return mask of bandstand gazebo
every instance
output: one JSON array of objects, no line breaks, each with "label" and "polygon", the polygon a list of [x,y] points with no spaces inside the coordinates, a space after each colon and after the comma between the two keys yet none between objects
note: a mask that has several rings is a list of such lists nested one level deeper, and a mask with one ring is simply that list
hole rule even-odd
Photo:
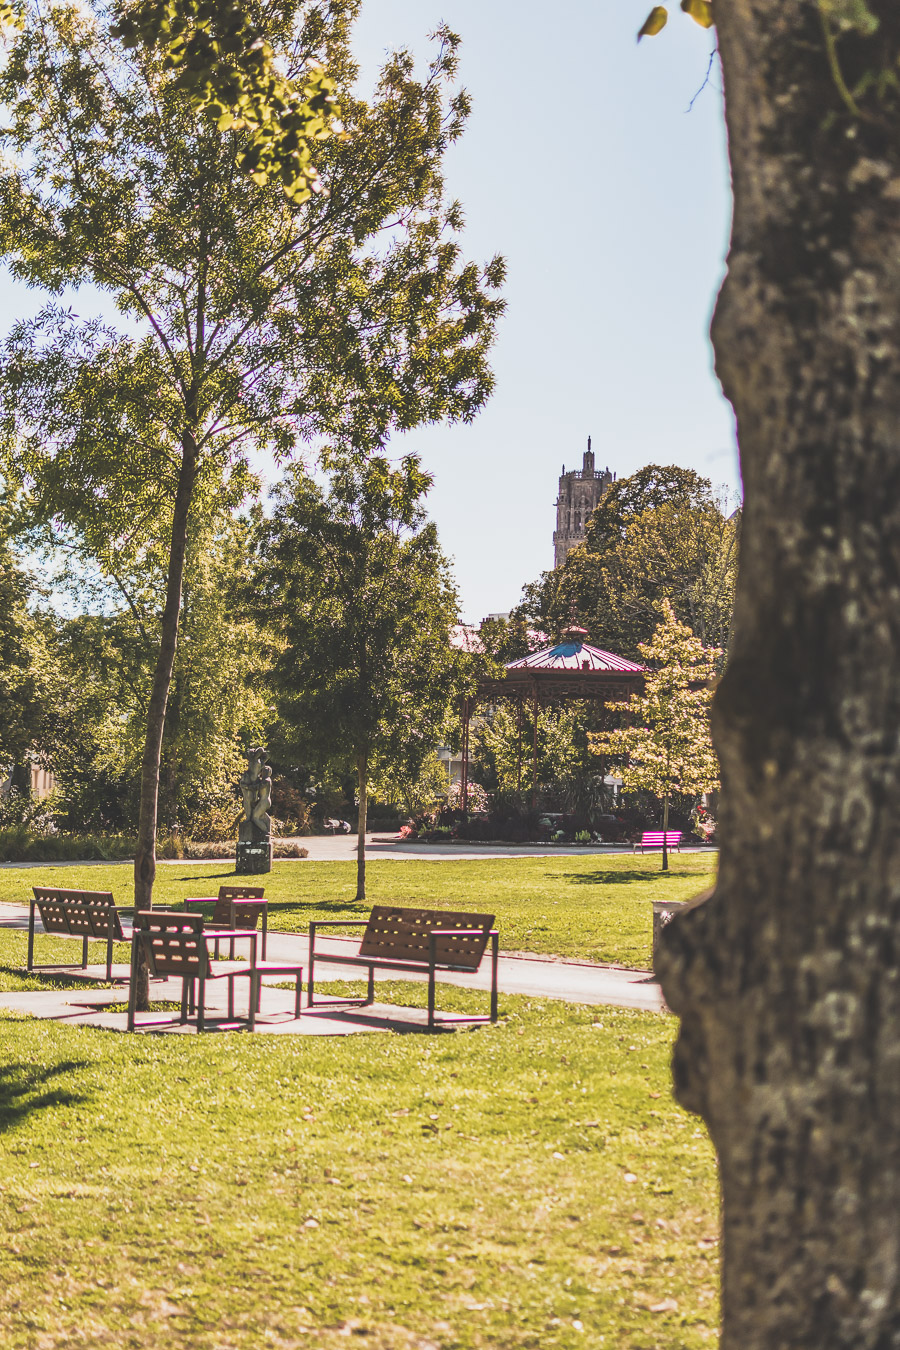
[{"label": "bandstand gazebo", "polygon": [[622,701],[643,689],[645,668],[641,665],[586,643],[587,631],[579,627],[569,627],[559,642],[506,665],[503,677],[480,679],[476,695],[464,701],[462,715],[461,805],[464,812],[468,804],[469,742],[471,717],[479,704],[495,704],[503,701],[516,702],[518,733],[517,787],[521,788],[523,711],[527,706],[533,710],[534,730],[532,753],[532,796],[537,792],[537,715],[540,707],[560,702],[591,700],[605,703]]}]

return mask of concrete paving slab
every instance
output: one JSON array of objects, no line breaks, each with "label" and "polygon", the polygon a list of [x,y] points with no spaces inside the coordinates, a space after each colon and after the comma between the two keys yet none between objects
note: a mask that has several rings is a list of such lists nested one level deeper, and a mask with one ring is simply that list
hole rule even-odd
[{"label": "concrete paving slab", "polygon": [[[579,1004],[619,1006],[638,1010],[665,1011],[661,990],[650,972],[532,955],[502,953],[497,967],[500,994],[541,998],[553,998]],[[308,934],[269,931],[268,960],[301,965],[308,980],[309,953]],[[490,961],[486,959],[476,974],[440,972],[438,982],[490,992]],[[329,961],[316,967],[316,985],[333,980],[360,980],[361,969]],[[318,935],[316,950],[332,956],[356,954],[359,939]],[[0,904],[0,927],[20,928],[27,923],[27,909],[23,906]],[[404,979],[423,984],[427,977],[418,974],[376,970],[376,981]],[[77,969],[65,972],[69,977],[103,981],[104,967],[92,964],[85,973]],[[215,997],[225,997],[225,981],[210,987],[210,1008],[216,1008]],[[0,995],[0,1008],[8,1007],[6,999],[32,999],[36,994]],[[291,1008],[291,991],[270,989],[271,995],[283,994],[285,1011]],[[263,981],[268,986],[284,982],[285,976],[273,976]],[[338,1029],[318,1033],[310,1028],[297,1034],[342,1034]],[[127,967],[115,965],[113,974],[127,978]],[[110,990],[109,994],[120,1000],[126,998],[123,991]],[[160,997],[178,999],[180,992],[174,990]],[[130,935],[130,923],[123,915],[123,927]],[[342,1014],[334,1026],[346,1024]],[[55,991],[39,991],[38,998]],[[162,984],[152,986],[154,991],[166,987]],[[394,1007],[394,1015],[405,1011]],[[61,991],[70,997],[73,991]]]},{"label": "concrete paving slab", "polygon": [[[364,1009],[329,1007],[304,1009],[299,1021],[293,1015],[293,992],[269,987],[263,993],[261,1012],[257,1014],[256,1031],[262,1034],[284,1034],[304,1036],[341,1036],[377,1033],[427,1033],[427,1012],[422,1009],[376,1003]],[[19,1015],[122,1032],[127,1030],[127,993],[120,990],[42,990],[0,994],[0,1010]],[[208,987],[206,1032],[248,1031],[239,997],[234,1019],[227,1016],[227,992],[223,986]],[[198,1034],[195,1023],[181,1024],[175,1011],[155,1009],[138,1016],[136,1030],[149,1034]],[[180,997],[180,981],[155,982],[151,987],[151,1001],[177,1003]],[[458,1029],[451,1017],[437,1032]]]}]

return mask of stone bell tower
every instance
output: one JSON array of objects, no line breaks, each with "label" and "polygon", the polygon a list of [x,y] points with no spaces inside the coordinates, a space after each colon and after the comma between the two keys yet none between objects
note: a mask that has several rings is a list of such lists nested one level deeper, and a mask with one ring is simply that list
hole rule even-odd
[{"label": "stone bell tower", "polygon": [[585,539],[587,521],[603,495],[611,485],[615,478],[608,467],[603,471],[596,471],[594,455],[589,435],[582,470],[571,470],[567,472],[564,464],[559,482],[556,529],[553,534],[554,554],[554,568],[562,566],[571,549]]}]

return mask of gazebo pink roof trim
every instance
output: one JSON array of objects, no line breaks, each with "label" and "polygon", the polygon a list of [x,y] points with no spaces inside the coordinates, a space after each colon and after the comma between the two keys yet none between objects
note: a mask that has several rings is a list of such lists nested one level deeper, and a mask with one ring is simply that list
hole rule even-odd
[{"label": "gazebo pink roof trim", "polygon": [[643,674],[646,667],[609,652],[572,639],[564,640],[551,648],[546,648],[506,665],[506,671],[547,670],[572,671],[603,671],[620,673]]}]

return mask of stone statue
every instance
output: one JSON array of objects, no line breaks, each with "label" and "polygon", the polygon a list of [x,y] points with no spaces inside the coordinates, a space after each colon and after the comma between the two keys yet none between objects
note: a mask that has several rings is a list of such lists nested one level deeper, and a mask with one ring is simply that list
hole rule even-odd
[{"label": "stone statue", "polygon": [[248,766],[239,779],[245,818],[239,823],[239,842],[244,843],[269,843],[271,836],[271,818],[268,814],[272,799],[272,767],[265,763],[265,751],[261,746],[248,750]]}]

